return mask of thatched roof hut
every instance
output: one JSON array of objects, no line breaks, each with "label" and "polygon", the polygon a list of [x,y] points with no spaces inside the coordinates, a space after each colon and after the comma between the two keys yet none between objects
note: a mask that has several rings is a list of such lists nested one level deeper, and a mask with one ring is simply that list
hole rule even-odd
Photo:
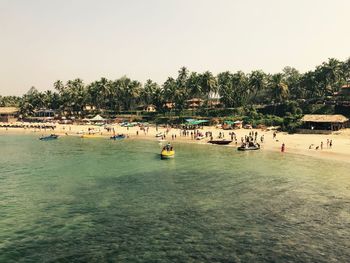
[{"label": "thatched roof hut", "polygon": [[19,109],[16,107],[0,107],[0,122],[13,122],[17,121],[17,118],[16,118],[19,112]]},{"label": "thatched roof hut", "polygon": [[301,120],[302,122],[306,122],[325,123],[344,123],[348,121],[349,119],[342,115],[321,115],[307,114]]},{"label": "thatched roof hut", "polygon": [[304,129],[308,129],[316,131],[319,130],[337,131],[338,130],[346,127],[348,123],[349,119],[342,115],[324,115],[306,114],[301,120],[303,123]]}]

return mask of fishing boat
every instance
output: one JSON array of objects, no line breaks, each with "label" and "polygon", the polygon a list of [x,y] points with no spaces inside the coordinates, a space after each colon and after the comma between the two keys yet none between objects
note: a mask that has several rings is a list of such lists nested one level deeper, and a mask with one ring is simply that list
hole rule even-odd
[{"label": "fishing boat", "polygon": [[256,143],[245,143],[247,144],[242,144],[241,146],[236,149],[239,151],[243,151],[258,150],[260,149],[260,145],[258,143],[254,144]]},{"label": "fishing boat", "polygon": [[54,134],[50,134],[52,135],[45,136],[41,136],[39,139],[39,140],[46,141],[51,140],[58,139],[59,136]]},{"label": "fishing boat", "polygon": [[160,155],[161,155],[161,159],[169,159],[174,158],[175,154],[175,151],[169,142],[164,148],[163,146],[163,148]]},{"label": "fishing boat", "polygon": [[118,135],[114,135],[110,137],[110,139],[115,140],[121,140],[126,138],[126,135],[122,134],[116,134]]},{"label": "fishing boat", "polygon": [[219,139],[215,139],[217,140],[212,140],[208,141],[208,143],[222,145],[226,145],[231,143],[232,141],[233,140]]}]

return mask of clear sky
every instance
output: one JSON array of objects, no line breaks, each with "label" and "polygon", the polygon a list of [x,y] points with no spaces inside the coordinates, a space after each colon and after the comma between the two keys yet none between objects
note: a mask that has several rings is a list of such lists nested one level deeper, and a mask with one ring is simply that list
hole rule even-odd
[{"label": "clear sky", "polygon": [[103,76],[111,79],[115,79],[125,75],[143,82],[149,78],[161,83],[169,76],[176,76],[178,68],[186,65],[190,70],[199,71],[209,70],[215,73],[228,70],[233,71],[241,70],[248,72],[254,69],[260,69],[272,73],[279,71],[285,66],[293,66],[303,72],[312,68],[331,57],[344,60],[350,56],[350,0],[176,0],[0,0],[0,95],[22,95],[33,85],[41,91],[52,88],[52,83],[59,79],[64,81],[79,77],[87,83]]}]

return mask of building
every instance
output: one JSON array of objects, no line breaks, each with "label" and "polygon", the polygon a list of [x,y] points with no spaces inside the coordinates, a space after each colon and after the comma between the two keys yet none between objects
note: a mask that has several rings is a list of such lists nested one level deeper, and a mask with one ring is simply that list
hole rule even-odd
[{"label": "building", "polygon": [[187,108],[191,109],[195,109],[202,106],[204,102],[205,101],[199,98],[193,98],[189,100],[187,100]]},{"label": "building", "polygon": [[350,84],[346,84],[342,86],[341,87],[340,91],[335,94],[335,95],[342,96],[350,96]]},{"label": "building", "polygon": [[55,117],[55,111],[50,109],[39,109],[34,111],[33,116],[29,117],[28,120],[33,121],[37,121],[41,122],[52,121]]},{"label": "building", "polygon": [[16,122],[19,113],[19,109],[15,107],[0,107],[0,122]]},{"label": "building", "polygon": [[348,124],[349,120],[349,119],[342,115],[324,115],[306,114],[301,120],[303,124],[301,130],[300,128],[300,132],[305,133],[329,133],[333,131],[337,131],[343,128],[346,128]]}]

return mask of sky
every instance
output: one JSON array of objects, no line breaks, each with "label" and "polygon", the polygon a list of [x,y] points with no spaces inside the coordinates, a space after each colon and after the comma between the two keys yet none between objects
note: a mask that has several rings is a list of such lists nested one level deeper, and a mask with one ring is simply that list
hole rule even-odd
[{"label": "sky", "polygon": [[143,82],[149,78],[160,83],[164,82],[168,76],[176,76],[180,67],[185,66],[190,70],[201,72],[209,70],[215,74],[228,70],[233,72],[240,70],[247,72],[257,69],[270,73],[281,71],[285,66],[292,66],[304,73],[332,57],[342,60],[350,58],[350,0],[186,0],[4,0],[0,0],[0,95],[23,95],[32,85],[41,91],[53,88],[53,83],[57,80],[65,81],[80,77],[87,83],[105,77],[113,80],[125,75]]}]

